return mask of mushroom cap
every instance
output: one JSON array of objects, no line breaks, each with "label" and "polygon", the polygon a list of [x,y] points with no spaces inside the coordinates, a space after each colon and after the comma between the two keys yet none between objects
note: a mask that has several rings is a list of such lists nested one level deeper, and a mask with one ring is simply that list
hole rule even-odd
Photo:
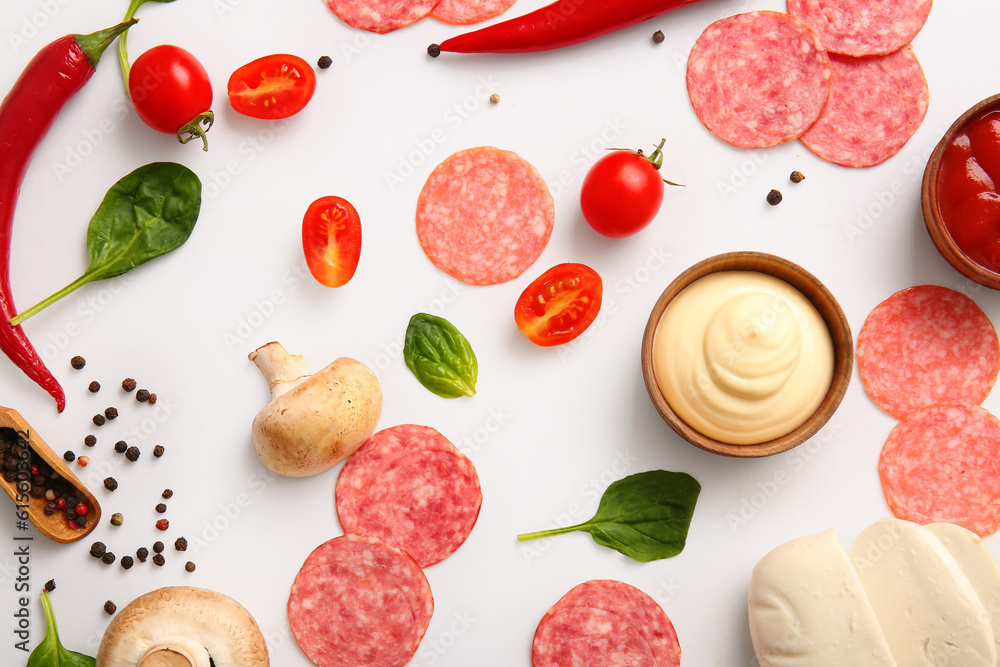
[{"label": "mushroom cap", "polygon": [[209,657],[214,667],[267,667],[269,663],[267,647],[261,631],[248,611],[236,601],[220,593],[195,587],[177,586],[156,589],[133,600],[112,619],[103,636],[96,658],[97,667],[198,667],[209,664]]},{"label": "mushroom cap", "polygon": [[382,410],[382,394],[377,378],[367,366],[351,358],[343,356],[275,398],[256,415],[252,425],[252,439],[257,454],[269,469],[284,476],[303,477],[325,472],[357,450],[376,428]]}]

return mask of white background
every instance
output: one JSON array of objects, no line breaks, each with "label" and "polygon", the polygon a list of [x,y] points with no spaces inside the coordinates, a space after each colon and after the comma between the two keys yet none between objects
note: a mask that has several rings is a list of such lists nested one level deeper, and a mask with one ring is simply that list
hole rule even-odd
[{"label": "white background", "polygon": [[[473,458],[481,479],[485,502],[472,536],[452,557],[426,570],[437,607],[413,665],[529,665],[531,637],[539,618],[565,591],[590,578],[616,578],[639,587],[659,601],[677,628],[686,665],[753,665],[745,608],[749,571],[768,550],[789,539],[834,528],[845,547],[870,522],[889,515],[875,471],[880,448],[894,421],[870,404],[856,376],[836,416],[814,440],[789,453],[762,460],[731,460],[702,452],[678,438],[658,416],[644,391],[638,345],[650,310],[663,288],[682,270],[707,256],[731,250],[760,250],[790,258],[821,278],[839,299],[856,335],[869,309],[898,289],[931,282],[967,292],[997,323],[1000,294],[969,283],[938,256],[923,227],[918,196],[924,163],[943,131],[970,105],[999,91],[998,2],[937,2],[913,45],[929,79],[931,108],[910,144],[882,166],[857,171],[824,163],[795,142],[759,152],[734,149],[713,138],[694,117],[684,89],[684,66],[691,44],[711,21],[743,11],[785,8],[781,2],[708,0],[599,40],[558,51],[520,56],[425,56],[425,46],[463,31],[429,19],[384,36],[353,30],[328,13],[321,0],[183,0],[143,6],[129,40],[132,58],[157,43],[175,43],[197,54],[213,77],[217,120],[207,153],[146,128],[127,108],[114,51],[106,55],[93,79],[67,106],[34,156],[17,205],[11,276],[16,303],[23,310],[84,271],[86,225],[110,185],[134,168],[159,159],[186,163],[204,180],[205,200],[195,232],[182,248],[117,280],[89,285],[25,323],[25,330],[68,393],[65,413],[6,359],[0,359],[0,405],[17,408],[56,451],[72,449],[93,461],[82,473],[101,501],[106,520],[83,542],[58,546],[31,532],[32,648],[44,631],[37,595],[50,578],[63,642],[93,655],[108,621],[103,602],[125,603],[159,586],[189,584],[230,594],[252,612],[269,642],[273,665],[309,665],[289,634],[285,610],[291,580],[310,550],[341,533],[332,504],[337,469],[309,479],[278,479],[261,466],[249,442],[252,417],[269,401],[268,387],[246,354],[275,339],[318,369],[338,356],[354,356],[377,371],[385,397],[380,427],[412,422],[437,428]],[[556,199],[556,224],[550,243],[534,267],[509,284],[476,288],[457,283],[430,265],[417,243],[413,223],[416,197],[430,169],[453,152],[479,144],[514,150],[538,167]],[[582,532],[520,545],[515,534],[589,519],[606,484],[625,475],[655,468],[692,473],[703,485],[686,549],[675,558],[641,565],[596,544]],[[611,241],[591,231],[578,211],[579,186],[588,166],[609,146],[651,149],[666,136],[663,176],[687,186],[669,189],[656,222],[636,237]],[[564,348],[535,348],[514,327],[511,308],[523,288],[544,269],[566,260],[590,264],[606,285],[603,314],[584,336]],[[286,123],[271,124],[235,115],[226,101],[226,79],[235,68],[259,56],[279,52],[333,57],[308,108]],[[7,90],[35,51],[68,32],[88,33],[120,21],[126,1],[8,0],[0,20],[0,90]],[[467,335],[479,356],[479,393],[471,399],[443,400],[421,388],[402,362],[400,344],[409,316],[420,311],[442,314]],[[361,265],[349,285],[330,291],[308,276],[300,245],[301,216],[312,199],[331,193],[349,198],[362,214],[364,241]],[[0,665],[22,665],[28,656],[15,650],[15,515],[12,505],[0,513]],[[87,555],[90,542],[101,538],[120,556],[182,534],[193,544],[184,556],[168,549],[166,566],[107,567]],[[156,406],[140,405],[117,387],[126,376],[159,395]],[[163,488],[172,487],[167,535],[154,531],[154,507]],[[120,437],[143,449],[141,460],[130,465],[111,450]],[[120,418],[96,430],[89,418],[113,404]],[[520,0],[509,16],[541,6],[541,0]],[[778,207],[764,203],[771,187],[786,195]],[[108,474],[121,482],[113,495],[100,485]],[[100,444],[87,452],[81,440],[93,431]],[[71,370],[70,357],[86,356],[85,371]],[[125,525],[112,529],[106,518],[123,511]],[[149,456],[155,443],[167,448],[160,461]],[[787,180],[792,169],[807,175],[800,185]],[[94,396],[85,387],[95,378],[105,386]],[[659,46],[649,39],[657,28],[667,36]]]}]

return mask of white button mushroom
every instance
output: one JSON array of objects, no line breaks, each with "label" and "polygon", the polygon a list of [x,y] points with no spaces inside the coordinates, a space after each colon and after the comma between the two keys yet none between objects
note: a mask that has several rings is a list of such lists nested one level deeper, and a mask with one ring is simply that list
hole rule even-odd
[{"label": "white button mushroom", "polygon": [[252,439],[259,458],[272,472],[291,477],[304,477],[324,472],[356,451],[374,431],[381,414],[382,394],[377,378],[364,364],[349,358],[340,358],[312,375],[301,356],[288,354],[278,342],[271,342],[248,355],[268,381],[272,394],[272,401],[256,415],[252,427]]},{"label": "white button mushroom", "polygon": [[259,628],[250,613],[236,601],[220,593],[204,589],[183,586],[160,588],[136,598],[115,616],[104,633],[96,658],[96,667],[267,667],[269,663],[266,643]]}]

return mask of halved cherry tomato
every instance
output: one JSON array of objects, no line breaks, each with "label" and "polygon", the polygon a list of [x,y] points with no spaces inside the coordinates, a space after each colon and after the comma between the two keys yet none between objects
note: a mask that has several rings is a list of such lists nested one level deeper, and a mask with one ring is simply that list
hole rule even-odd
[{"label": "halved cherry tomato", "polygon": [[356,209],[344,198],[333,196],[328,196],[317,199],[309,206],[303,220],[302,235],[305,257],[312,275],[322,284],[329,287],[339,287],[350,281],[359,263],[362,235],[360,217]]},{"label": "halved cherry tomato", "polygon": [[589,267],[578,263],[563,263],[555,266],[546,271],[526,288],[515,305],[514,318],[518,328],[530,341],[541,346],[555,346],[571,341],[589,327],[598,315],[602,303],[603,285],[599,274]]},{"label": "halved cherry tomato", "polygon": [[129,97],[137,114],[149,127],[160,132],[177,135],[182,144],[195,136],[201,137],[207,150],[205,133],[215,119],[210,109],[213,98],[211,83],[207,72],[200,62],[188,51],[174,45],[159,45],[151,48],[138,57],[131,66],[127,78]]},{"label": "halved cherry tomato", "polygon": [[227,88],[231,105],[238,113],[258,119],[283,119],[298,113],[307,105],[314,93],[316,85],[316,76],[311,66],[300,57],[288,54],[275,54],[259,58],[237,69],[230,77]]},{"label": "halved cherry tomato", "polygon": [[606,236],[616,238],[629,236],[638,232],[650,224],[660,209],[664,194],[664,181],[658,171],[662,163],[663,140],[651,155],[647,157],[641,151],[615,150],[601,158],[590,168],[582,183],[580,200],[582,212],[587,222],[598,232]]}]

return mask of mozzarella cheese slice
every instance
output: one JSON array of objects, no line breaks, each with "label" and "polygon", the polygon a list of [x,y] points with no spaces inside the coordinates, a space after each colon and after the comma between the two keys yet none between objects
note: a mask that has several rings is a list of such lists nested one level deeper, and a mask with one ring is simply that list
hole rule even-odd
[{"label": "mozzarella cheese slice", "polygon": [[882,519],[864,530],[853,543],[850,556],[897,662],[906,667],[996,667],[997,650],[987,612],[972,585],[948,550],[930,530],[917,524],[896,519]]},{"label": "mozzarella cheese slice", "polygon": [[946,523],[934,523],[926,526],[942,543],[953,557],[976,591],[980,601],[988,613],[998,653],[997,665],[1000,665],[1000,567],[978,535],[960,526]]},{"label": "mozzarella cheese slice", "polygon": [[852,564],[837,540],[833,530],[821,534],[799,538],[775,548],[756,564],[751,577],[748,600],[751,639],[760,667],[896,667],[889,646]]}]

